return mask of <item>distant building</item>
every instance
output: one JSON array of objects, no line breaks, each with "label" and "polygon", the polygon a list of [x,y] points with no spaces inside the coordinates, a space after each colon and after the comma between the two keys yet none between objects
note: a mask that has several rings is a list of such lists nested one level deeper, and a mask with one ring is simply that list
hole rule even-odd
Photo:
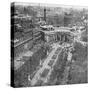
[{"label": "distant building", "polygon": [[64,16],[64,26],[66,27],[71,24],[72,16],[72,14],[65,13]]}]

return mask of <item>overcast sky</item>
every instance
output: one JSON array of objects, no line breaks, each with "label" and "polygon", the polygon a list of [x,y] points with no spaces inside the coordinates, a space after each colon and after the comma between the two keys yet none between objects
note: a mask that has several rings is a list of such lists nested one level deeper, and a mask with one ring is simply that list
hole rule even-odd
[{"label": "overcast sky", "polygon": [[27,6],[31,5],[29,6],[38,6],[51,7],[59,7],[68,8],[81,9],[85,8],[88,9],[88,7],[86,6],[78,6],[66,5],[54,4],[50,4],[38,3],[30,3],[20,2],[16,2],[15,5],[20,5]]}]

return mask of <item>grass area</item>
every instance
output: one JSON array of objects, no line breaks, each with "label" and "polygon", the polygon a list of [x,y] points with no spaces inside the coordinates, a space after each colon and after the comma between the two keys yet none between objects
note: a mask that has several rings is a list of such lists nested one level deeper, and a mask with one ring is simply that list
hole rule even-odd
[{"label": "grass area", "polygon": [[53,66],[53,70],[50,76],[49,83],[50,84],[54,84],[55,86],[55,84],[59,85],[60,84],[60,80],[63,78],[63,74],[66,63],[67,57],[66,53],[63,51],[62,51],[59,56],[57,61],[54,67]]},{"label": "grass area", "polygon": [[54,60],[50,60],[48,64],[51,68],[54,62]]},{"label": "grass area", "polygon": [[74,47],[75,49],[74,53],[73,51],[73,55],[72,59],[76,60],[74,61],[82,62],[86,60],[87,59],[88,51],[87,52],[88,47],[87,46],[85,47],[79,43],[75,43]]},{"label": "grass area", "polygon": [[44,70],[41,75],[41,77],[46,77],[49,71],[49,69],[44,69]]},{"label": "grass area", "polygon": [[40,86],[44,83],[43,82],[42,80],[38,80],[36,84],[34,85],[36,86]]},{"label": "grass area", "polygon": [[88,60],[87,56],[88,58],[87,47],[82,46],[80,43],[75,43],[75,47],[74,45],[75,49],[75,51],[73,53],[72,61],[73,59],[74,61],[71,66],[70,74],[68,80],[68,84],[74,84],[85,83],[89,82],[87,81],[88,79],[88,75],[87,77],[88,73]]},{"label": "grass area", "polygon": [[88,32],[87,31],[83,31],[83,33],[81,35],[81,40],[85,42],[88,42]]},{"label": "grass area", "polygon": [[57,55],[53,55],[52,58],[52,59],[56,59]]}]

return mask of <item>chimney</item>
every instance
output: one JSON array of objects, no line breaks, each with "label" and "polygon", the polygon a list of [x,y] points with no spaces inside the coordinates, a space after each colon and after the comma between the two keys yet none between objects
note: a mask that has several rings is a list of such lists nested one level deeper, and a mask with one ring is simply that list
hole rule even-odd
[{"label": "chimney", "polygon": [[46,23],[46,8],[44,8],[44,20]]}]

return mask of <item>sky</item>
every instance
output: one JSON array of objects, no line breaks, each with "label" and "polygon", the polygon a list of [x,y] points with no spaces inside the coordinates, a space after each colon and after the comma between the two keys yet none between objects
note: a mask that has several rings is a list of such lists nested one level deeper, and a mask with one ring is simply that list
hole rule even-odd
[{"label": "sky", "polygon": [[27,6],[31,5],[29,6],[38,6],[51,7],[57,7],[68,8],[79,9],[77,10],[82,9],[84,8],[87,9],[89,8],[86,6],[78,6],[66,5],[54,4],[48,4],[44,3],[46,4],[42,3],[30,3],[20,2],[16,2],[15,5],[20,5]]}]

